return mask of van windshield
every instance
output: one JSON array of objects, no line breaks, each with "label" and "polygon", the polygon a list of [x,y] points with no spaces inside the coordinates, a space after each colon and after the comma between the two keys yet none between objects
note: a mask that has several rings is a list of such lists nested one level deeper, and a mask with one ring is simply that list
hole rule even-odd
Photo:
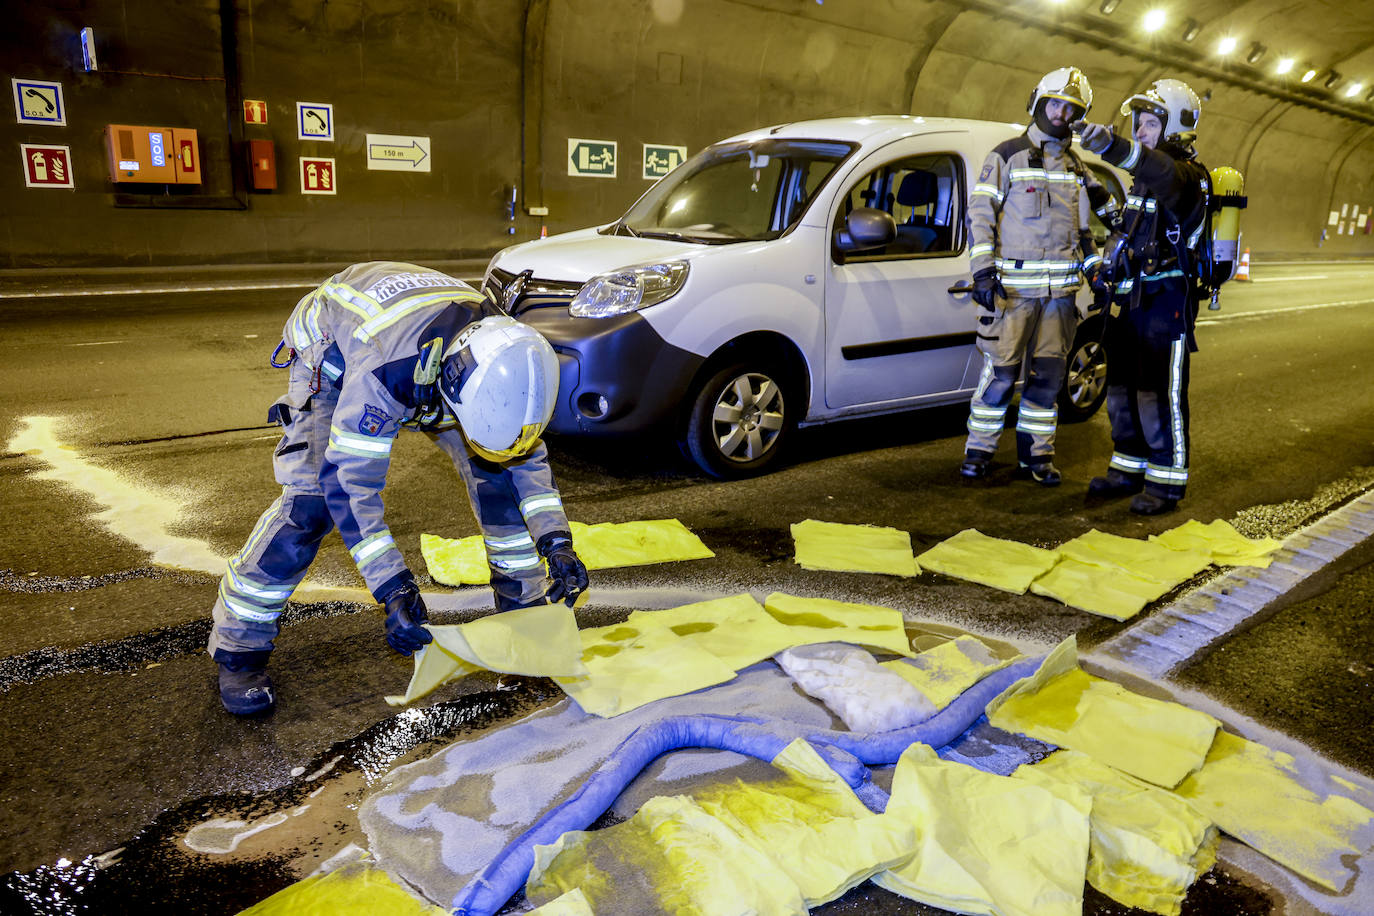
[{"label": "van windshield", "polygon": [[710,146],[659,181],[618,221],[601,233],[675,239],[711,244],[775,239],[795,225],[837,166],[856,148],[855,144],[829,141],[770,138],[750,143],[729,143]]}]

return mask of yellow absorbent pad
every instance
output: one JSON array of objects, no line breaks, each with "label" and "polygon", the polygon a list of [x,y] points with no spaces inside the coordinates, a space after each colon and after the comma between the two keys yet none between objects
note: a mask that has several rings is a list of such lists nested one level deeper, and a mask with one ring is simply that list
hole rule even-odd
[{"label": "yellow absorbent pad", "polygon": [[1215,718],[1179,704],[1145,697],[1131,692],[1113,682],[1089,675],[1077,667],[1076,640],[1071,635],[1048,656],[1034,675],[1016,682],[987,705],[988,722],[999,728],[1086,753],[1098,761],[1150,783],[1171,789],[1202,764],[1219,726]]},{"label": "yellow absorbent pad", "polygon": [[[714,557],[714,553],[676,518],[622,523],[603,523],[591,525],[569,522],[577,554],[589,570],[615,568]],[[485,584],[489,582],[489,570],[483,539],[480,534],[453,540],[429,534],[421,534],[421,551],[433,580],[448,585]]]},{"label": "yellow absorbent pad", "polygon": [[1243,536],[1230,523],[1219,519],[1207,524],[1191,519],[1181,525],[1157,535],[1152,535],[1150,539],[1172,549],[1209,554],[1212,563],[1222,566],[1250,566],[1266,568],[1272,563],[1272,554],[1282,546],[1282,541],[1271,538],[1250,539]]},{"label": "yellow absorbent pad", "polygon": [[796,551],[795,561],[805,569],[852,572],[883,573],[908,577],[917,575],[919,571],[911,546],[909,532],[889,527],[832,523],[809,519],[790,525]]},{"label": "yellow absorbent pad", "polygon": [[420,900],[394,882],[385,871],[366,861],[349,864],[327,874],[308,877],[282,890],[263,901],[241,912],[238,916],[446,916],[447,910]]},{"label": "yellow absorbent pad", "polygon": [[1119,772],[1083,754],[1062,749],[1034,765],[1021,765],[1012,776],[1049,788],[1055,785],[1074,785],[1092,795],[1090,851],[1087,874],[1089,884],[1119,903],[1166,916],[1178,916],[1189,886],[1215,863],[1219,834],[1214,825],[1176,795]]},{"label": "yellow absorbent pad", "polygon": [[695,914],[734,913],[799,914],[838,897],[877,872],[908,860],[914,851],[915,835],[911,826],[896,819],[871,813],[805,741],[797,740],[773,760],[779,778],[760,784],[717,785],[692,796],[653,797],[628,821],[594,832],[568,832],[553,845],[535,847],[535,866],[526,885],[527,900],[536,905],[578,887],[597,916],[639,916],[644,913]]},{"label": "yellow absorbent pad", "polygon": [[1031,593],[1055,599],[1066,605],[1094,614],[1121,621],[1134,617],[1148,604],[1169,592],[1175,585],[1151,579],[1144,579],[1118,568],[1087,563],[1064,557],[1048,572],[1030,586]]},{"label": "yellow absorbent pad", "polygon": [[975,529],[966,529],[923,552],[916,560],[921,569],[963,579],[1017,594],[1024,594],[1034,580],[1053,567],[1058,557],[1057,552],[1013,541],[986,536]]},{"label": "yellow absorbent pad", "polygon": [[565,676],[584,675],[588,672],[581,660],[582,646],[572,609],[560,604],[548,604],[494,614],[464,624],[427,626],[434,641],[415,654],[412,678],[404,696],[387,696],[386,701],[393,705],[402,705],[420,698],[445,683],[482,669],[505,673],[535,676]]},{"label": "yellow absorbent pad", "polygon": [[588,670],[584,676],[553,678],[588,713],[604,717],[614,716],[662,698],[681,695],[730,680],[738,670],[787,648],[821,642],[840,642],[868,646],[891,654],[912,655],[900,612],[886,608],[773,593],[762,608],[747,594],[659,611],[635,611],[624,624],[581,631],[582,661]]},{"label": "yellow absorbent pad", "polygon": [[659,699],[684,694],[731,680],[736,671],[715,655],[651,618],[642,618],[635,622],[581,630],[581,660],[588,672],[581,676],[554,676],[554,680],[587,713],[603,717],[615,716]]},{"label": "yellow absorbent pad", "polygon": [[961,913],[1017,916],[1080,916],[1088,857],[1090,796],[1078,789],[1064,784],[1041,787],[1028,781],[986,773],[963,764],[941,761],[927,745],[914,744],[903,753],[895,770],[887,816],[901,819],[916,828],[916,853],[908,863],[874,876],[874,883],[909,899]]},{"label": "yellow absorbent pad", "polygon": [[1194,576],[1212,563],[1210,551],[1173,550],[1161,543],[1119,536],[1092,529],[1086,533],[1060,545],[1057,549],[1062,556],[1084,563],[1126,572],[1139,578],[1156,581],[1171,588]]},{"label": "yellow absorbent pad", "polygon": [[901,677],[924,695],[937,710],[943,709],[967,689],[988,675],[1010,664],[1022,656],[1000,659],[983,643],[974,637],[963,635],[917,654],[913,658],[892,660],[881,664]]},{"label": "yellow absorbent pad", "polygon": [[760,603],[748,593],[680,606],[672,609],[651,611],[637,610],[630,613],[627,623],[635,625],[646,619],[661,626],[666,626],[692,644],[712,654],[736,671],[767,658],[795,644],[796,633],[770,615]]},{"label": "yellow absorbent pad", "polygon": [[1190,803],[1200,814],[1216,822],[1222,830],[1268,857],[1329,890],[1340,893],[1355,873],[1341,858],[1363,856],[1374,844],[1374,810],[1332,789],[1339,785],[1356,795],[1353,784],[1321,775],[1301,772],[1292,756],[1220,731],[1203,767],[1174,789],[1176,794]]},{"label": "yellow absorbent pad", "polygon": [[528,916],[595,916],[590,904],[579,887],[573,889],[529,912]]},{"label": "yellow absorbent pad", "polygon": [[768,614],[793,632],[793,646],[824,642],[842,642],[859,645],[906,657],[913,655],[901,613],[892,609],[871,605],[852,603],[820,598],[804,598],[776,592],[769,595],[764,602]]}]

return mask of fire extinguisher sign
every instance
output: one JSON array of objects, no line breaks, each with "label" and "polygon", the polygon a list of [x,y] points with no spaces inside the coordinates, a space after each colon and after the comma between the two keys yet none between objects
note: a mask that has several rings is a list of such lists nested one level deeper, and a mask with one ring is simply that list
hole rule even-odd
[{"label": "fire extinguisher sign", "polygon": [[335,172],[335,160],[331,158],[300,157],[300,170],[301,192],[305,194],[322,194],[333,195],[337,193],[337,186]]},{"label": "fire extinguisher sign", "polygon": [[21,155],[23,161],[26,187],[33,188],[74,188],[69,147],[48,145],[20,143]]}]

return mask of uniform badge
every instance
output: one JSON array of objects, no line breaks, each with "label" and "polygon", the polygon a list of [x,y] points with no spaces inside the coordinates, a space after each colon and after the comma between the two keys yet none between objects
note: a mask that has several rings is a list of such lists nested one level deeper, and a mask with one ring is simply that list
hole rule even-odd
[{"label": "uniform badge", "polygon": [[984,165],[979,177],[979,181],[985,181],[990,177],[992,165],[989,163]]},{"label": "uniform badge", "polygon": [[369,436],[378,436],[391,418],[386,412],[379,408],[369,404],[365,405],[364,412],[358,423],[358,431]]}]

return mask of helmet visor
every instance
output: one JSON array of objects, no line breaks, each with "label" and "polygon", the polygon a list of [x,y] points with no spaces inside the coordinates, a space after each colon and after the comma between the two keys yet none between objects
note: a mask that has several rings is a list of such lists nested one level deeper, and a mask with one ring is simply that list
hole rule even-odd
[{"label": "helmet visor", "polygon": [[544,428],[544,424],[524,424],[514,441],[508,447],[497,449],[480,445],[470,437],[464,436],[468,445],[477,455],[490,461],[499,463],[522,457],[530,453],[536,445]]}]

